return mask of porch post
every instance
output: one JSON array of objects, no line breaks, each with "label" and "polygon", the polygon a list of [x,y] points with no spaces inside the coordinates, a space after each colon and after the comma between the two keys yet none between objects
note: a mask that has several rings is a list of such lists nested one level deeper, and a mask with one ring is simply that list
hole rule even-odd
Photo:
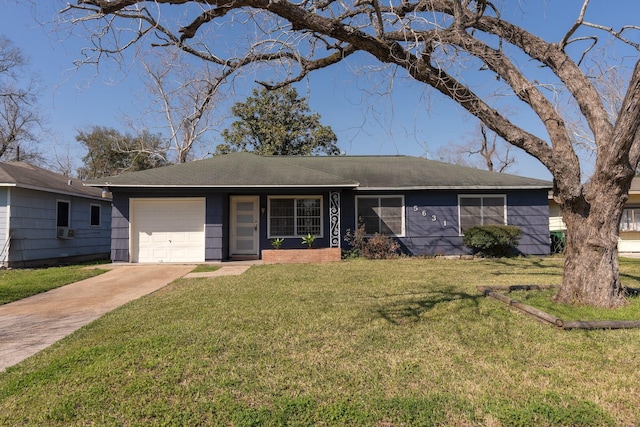
[{"label": "porch post", "polygon": [[340,222],[340,192],[330,192],[329,203],[330,234],[330,247],[341,247]]}]

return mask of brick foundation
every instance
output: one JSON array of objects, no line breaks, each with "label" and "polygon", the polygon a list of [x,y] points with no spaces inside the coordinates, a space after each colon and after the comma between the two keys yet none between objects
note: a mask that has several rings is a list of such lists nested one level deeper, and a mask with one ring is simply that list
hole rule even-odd
[{"label": "brick foundation", "polygon": [[335,262],[341,260],[341,248],[314,248],[312,249],[293,249],[261,250],[263,264],[308,263],[318,263]]}]

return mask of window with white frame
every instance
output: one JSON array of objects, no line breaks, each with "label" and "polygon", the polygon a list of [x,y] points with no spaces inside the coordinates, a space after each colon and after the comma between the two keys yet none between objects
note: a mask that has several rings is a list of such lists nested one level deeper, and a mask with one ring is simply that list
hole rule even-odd
[{"label": "window with white frame", "polygon": [[90,225],[93,226],[100,226],[101,222],[101,206],[96,204],[91,204],[90,207]]},{"label": "window with white frame", "polygon": [[485,225],[506,225],[506,195],[459,195],[459,220],[460,234],[464,234],[465,231],[474,226]]},{"label": "window with white frame", "polygon": [[356,219],[359,226],[364,225],[365,235],[371,235],[378,233],[387,235],[404,236],[404,226],[405,222],[404,207],[404,196],[356,196]]},{"label": "window with white frame", "polygon": [[321,238],[323,233],[322,220],[322,196],[293,196],[289,197],[281,196],[270,196],[268,199],[268,224],[269,228],[268,233],[269,237],[295,237],[311,234]]},{"label": "window with white frame", "polygon": [[70,205],[70,201],[59,200],[57,201],[56,216],[56,223],[57,227],[70,227],[70,212],[71,214]]},{"label": "window with white frame", "polygon": [[629,232],[640,232],[640,207],[635,207],[633,208],[627,208],[623,210],[622,217],[620,223],[620,231]]}]

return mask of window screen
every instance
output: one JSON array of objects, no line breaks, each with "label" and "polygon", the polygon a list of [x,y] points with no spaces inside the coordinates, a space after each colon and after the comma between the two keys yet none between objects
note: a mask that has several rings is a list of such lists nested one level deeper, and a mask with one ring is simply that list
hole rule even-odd
[{"label": "window screen", "polygon": [[502,225],[506,224],[506,197],[502,195],[496,196],[459,196],[459,210],[460,232],[462,234],[471,227],[481,225]]},{"label": "window screen", "polygon": [[402,236],[404,228],[404,201],[402,196],[361,196],[356,198],[357,220],[359,225],[364,225],[366,235],[371,235],[377,233],[388,235]]}]

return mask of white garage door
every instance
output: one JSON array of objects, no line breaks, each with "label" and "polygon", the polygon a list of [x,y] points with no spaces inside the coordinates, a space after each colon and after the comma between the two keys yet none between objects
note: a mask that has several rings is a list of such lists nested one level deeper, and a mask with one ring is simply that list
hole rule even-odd
[{"label": "white garage door", "polygon": [[142,263],[173,262],[203,262],[205,254],[205,198],[174,198],[172,199],[132,199],[130,207],[131,211],[131,245],[132,261]]}]

